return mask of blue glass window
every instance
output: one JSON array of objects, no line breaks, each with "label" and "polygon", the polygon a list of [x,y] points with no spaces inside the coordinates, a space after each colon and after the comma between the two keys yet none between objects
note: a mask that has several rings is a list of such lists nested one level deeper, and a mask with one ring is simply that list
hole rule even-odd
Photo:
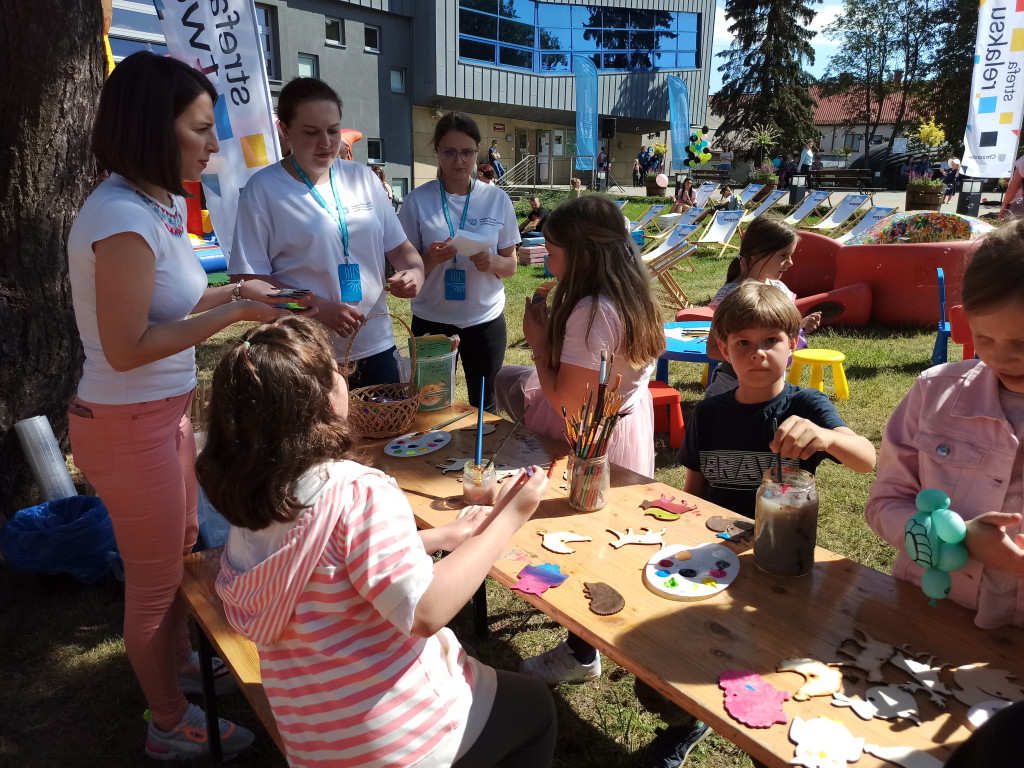
[{"label": "blue glass window", "polygon": [[551,3],[534,0],[459,0],[459,59],[541,73],[564,73],[572,71],[572,55],[585,54],[603,71],[644,71],[666,69],[696,68],[699,57],[699,14]]},{"label": "blue glass window", "polygon": [[115,61],[119,61],[134,53],[143,50],[150,51],[159,55],[164,56],[168,54],[168,48],[164,45],[154,43],[130,40],[121,38],[110,37],[109,40],[113,56]]}]

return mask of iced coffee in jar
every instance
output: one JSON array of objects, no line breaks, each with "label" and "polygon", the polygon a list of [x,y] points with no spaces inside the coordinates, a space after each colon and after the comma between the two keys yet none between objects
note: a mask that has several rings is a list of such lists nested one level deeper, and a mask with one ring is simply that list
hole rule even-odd
[{"label": "iced coffee in jar", "polygon": [[754,557],[756,565],[767,573],[779,576],[803,576],[813,568],[819,505],[814,476],[805,470],[783,467],[780,483],[777,468],[773,467],[764,473],[762,482],[756,494],[754,544]]}]

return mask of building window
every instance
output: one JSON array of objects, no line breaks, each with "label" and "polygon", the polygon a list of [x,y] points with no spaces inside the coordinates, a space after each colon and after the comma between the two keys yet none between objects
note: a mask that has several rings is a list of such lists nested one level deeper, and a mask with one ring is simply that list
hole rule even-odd
[{"label": "building window", "polygon": [[336,18],[325,17],[325,41],[327,45],[338,46],[344,47],[345,43],[345,31],[344,20]]},{"label": "building window", "polygon": [[396,93],[406,93],[405,69],[394,67],[390,69],[390,91]]},{"label": "building window", "polygon": [[398,200],[402,200],[406,195],[408,191],[408,178],[392,178],[390,181],[392,188],[393,196]]},{"label": "building window", "polygon": [[573,54],[587,54],[600,69],[611,71],[641,71],[696,68],[699,57],[699,14],[691,13],[616,8],[523,0],[459,0],[459,59],[540,73],[570,73]]},{"label": "building window", "polygon": [[318,57],[315,55],[299,53],[297,58],[298,60],[298,71],[299,77],[318,78],[319,74]]},{"label": "building window", "polygon": [[860,151],[863,135],[861,134],[846,134],[844,140],[844,146],[850,147],[852,151]]},{"label": "building window", "polygon": [[168,51],[160,20],[154,6],[149,3],[134,2],[127,0],[113,0],[112,9],[112,23],[109,32],[109,40],[114,61],[119,62],[128,56],[140,50],[146,50],[161,55],[167,55]]},{"label": "building window", "polygon": [[256,5],[255,8],[257,25],[266,68],[267,80],[281,81],[281,71],[277,54],[277,33],[276,10],[270,6]]},{"label": "building window", "polygon": [[364,30],[364,52],[380,53],[381,43],[381,31],[379,27],[370,25],[365,25]]},{"label": "building window", "polygon": [[367,139],[367,146],[368,162],[380,164],[384,163],[383,144],[381,139]]}]

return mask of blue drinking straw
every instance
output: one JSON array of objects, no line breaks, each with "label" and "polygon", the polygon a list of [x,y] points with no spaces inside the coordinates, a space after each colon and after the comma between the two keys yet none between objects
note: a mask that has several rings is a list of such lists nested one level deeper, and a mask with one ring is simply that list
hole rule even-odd
[{"label": "blue drinking straw", "polygon": [[478,418],[475,458],[475,465],[479,467],[482,463],[482,443],[484,420],[484,397],[485,377],[481,377],[481,385]]}]

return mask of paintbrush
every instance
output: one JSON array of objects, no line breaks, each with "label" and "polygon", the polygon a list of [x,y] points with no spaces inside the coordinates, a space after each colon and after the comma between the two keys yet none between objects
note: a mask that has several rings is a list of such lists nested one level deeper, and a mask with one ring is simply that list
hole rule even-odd
[{"label": "paintbrush", "polygon": [[468,410],[454,417],[440,423],[434,425],[424,430],[412,434],[410,437],[417,437],[442,428],[458,421],[471,414],[476,413],[476,410]]},{"label": "paintbrush", "polygon": [[509,432],[501,442],[484,467],[484,471],[491,466],[497,456],[522,423],[526,414],[531,406],[527,405],[523,412],[516,421]]}]

